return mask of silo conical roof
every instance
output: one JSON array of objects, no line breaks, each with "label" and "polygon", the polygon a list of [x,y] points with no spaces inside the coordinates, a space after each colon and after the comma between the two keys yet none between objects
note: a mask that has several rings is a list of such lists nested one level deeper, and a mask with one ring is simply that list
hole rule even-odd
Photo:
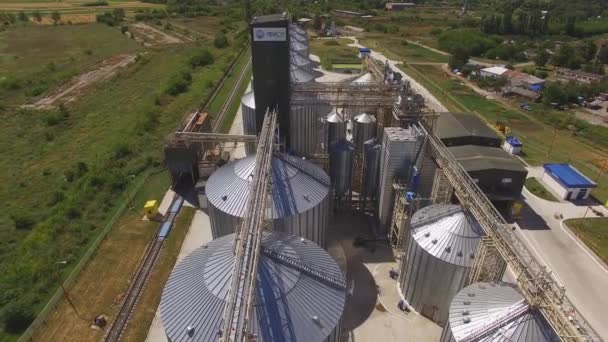
[{"label": "silo conical roof", "polygon": [[482,283],[476,283],[462,289],[453,299],[449,313],[449,328],[456,342],[472,339],[481,342],[503,341],[522,342],[538,342],[559,341],[559,339],[539,312],[531,308],[520,293],[514,284],[502,283],[498,284]]},{"label": "silo conical roof", "polygon": [[366,113],[362,113],[357,115],[353,118],[355,122],[362,123],[372,123],[376,122],[376,121],[375,117],[370,115]]},{"label": "silo conical roof", "polygon": [[250,108],[255,109],[255,99],[253,90],[251,90],[243,95],[242,100],[242,104],[245,105]]},{"label": "silo conical roof", "polygon": [[293,83],[304,83],[314,81],[315,78],[313,74],[309,73],[301,68],[293,64],[290,64],[290,73],[291,77],[290,78]]},{"label": "silo conical roof", "polygon": [[483,232],[482,228],[472,216],[464,212],[460,206],[456,205],[432,205],[424,208],[415,213],[411,222],[412,232],[412,236],[418,245],[435,257],[455,265],[471,267]]},{"label": "silo conical roof", "polygon": [[337,111],[334,107],[331,112],[327,114],[326,118],[325,119],[326,122],[335,123],[343,123],[344,121],[343,115],[337,112]]},{"label": "silo conical roof", "polygon": [[374,82],[374,79],[371,73],[366,73],[353,80],[352,83],[360,84],[358,83],[370,83]]}]

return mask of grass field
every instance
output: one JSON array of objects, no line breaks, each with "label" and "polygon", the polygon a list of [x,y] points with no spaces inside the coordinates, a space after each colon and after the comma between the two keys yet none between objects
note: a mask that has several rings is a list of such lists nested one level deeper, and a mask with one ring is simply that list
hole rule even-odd
[{"label": "grass field", "polygon": [[[244,52],[238,61],[236,66],[234,70],[228,75],[222,87],[215,98],[209,103],[208,108],[210,114],[214,117],[216,117],[230,92],[234,87],[237,80],[241,72],[246,65],[251,55],[249,48],[248,50]],[[248,78],[243,82],[248,82],[249,80]],[[232,120],[228,120],[228,121],[232,122]]]},{"label": "grass field", "polygon": [[310,49],[310,53],[319,57],[322,65],[325,70],[331,70],[334,63],[355,63],[359,62],[358,55],[358,49],[354,47],[350,47],[347,45],[352,43],[352,40],[344,38],[339,38],[337,39],[315,39],[310,41],[309,45]]},{"label": "grass field", "polygon": [[[604,146],[599,146],[577,137],[570,131],[555,130],[540,120],[540,115],[553,115],[545,109],[537,108],[531,112],[526,112],[506,106],[498,102],[484,98],[459,82],[449,77],[441,67],[433,65],[408,65],[402,68],[407,73],[416,79],[430,91],[451,111],[462,111],[476,113],[491,125],[498,120],[505,121],[513,133],[524,143],[523,157],[529,164],[540,165],[547,162],[567,162],[571,163],[593,180],[599,174],[602,160],[608,158],[608,149]],[[600,202],[605,203],[608,198],[608,175],[604,174],[598,181],[598,187],[593,194]]]},{"label": "grass field", "polygon": [[590,218],[586,219],[574,219],[566,220],[565,222],[572,231],[604,261],[608,263],[608,218]]},{"label": "grass field", "polygon": [[[210,93],[212,85],[235,56],[238,45],[220,50],[213,48],[211,42],[166,47],[162,49],[144,49],[121,34],[120,29],[94,24],[81,26],[33,27],[14,27],[0,33],[0,81],[0,118],[3,123],[0,127],[0,149],[4,151],[0,163],[0,199],[6,204],[0,218],[0,307],[23,308],[34,312],[42,307],[58,283],[58,274],[64,273],[79,260],[82,253],[96,236],[107,220],[129,181],[151,167],[161,165],[163,143],[167,134],[175,128],[185,113],[194,108]],[[121,71],[103,84],[99,84],[62,110],[44,112],[23,110],[19,106],[32,100],[34,89],[42,85],[44,90],[53,89],[77,74],[89,69],[106,56],[124,53],[143,52],[142,56],[130,67]],[[188,61],[193,52],[207,46],[215,56],[215,64],[192,71]],[[166,94],[168,86],[184,70],[189,70],[191,81],[183,93],[173,96]],[[70,264],[58,272],[53,269],[55,260],[67,260]],[[18,335],[5,333],[0,324],[0,340],[14,340]]]},{"label": "grass field", "polygon": [[533,194],[543,199],[551,201],[558,202],[558,199],[553,196],[538,180],[537,178],[531,177],[526,179],[525,185],[526,189],[532,193]]},{"label": "grass field", "polygon": [[386,54],[388,58],[399,60],[403,60],[409,63],[448,63],[449,56],[441,54],[421,46],[414,43],[408,43],[405,38],[396,37],[391,35],[386,35],[370,34],[359,40],[361,44],[372,49],[382,49]]}]

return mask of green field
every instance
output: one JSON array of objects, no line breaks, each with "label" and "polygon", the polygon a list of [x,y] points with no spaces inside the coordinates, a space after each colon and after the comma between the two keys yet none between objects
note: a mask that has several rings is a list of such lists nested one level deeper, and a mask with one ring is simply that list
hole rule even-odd
[{"label": "green field", "polygon": [[408,63],[448,63],[449,56],[441,54],[411,42],[408,43],[405,38],[395,37],[391,35],[385,35],[371,34],[360,40],[361,44],[368,47],[373,50],[376,49],[380,49],[386,52],[388,58],[399,60],[402,60]]},{"label": "green field", "polygon": [[[540,106],[534,106],[533,112],[526,112],[506,106],[498,102],[484,98],[466,86],[451,78],[441,67],[433,65],[408,65],[403,67],[404,71],[416,79],[430,91],[451,111],[463,111],[477,114],[491,126],[498,120],[506,122],[512,133],[522,141],[524,146],[522,156],[527,162],[533,165],[541,165],[548,162],[556,163],[569,162],[590,178],[595,179],[600,172],[601,161],[608,158],[608,145],[597,145],[579,137],[567,130],[556,130],[545,122],[543,116],[554,115],[564,115],[544,108]],[[598,182],[598,188],[594,190],[592,196],[596,197],[601,203],[605,203],[608,198],[608,176],[604,173]]]},{"label": "green field", "polygon": [[571,230],[605,262],[608,262],[608,218],[589,218],[585,219],[574,219],[566,220],[565,222]]},{"label": "green field", "polygon": [[342,63],[342,64],[355,63],[359,61],[357,48],[348,46],[353,41],[345,38],[338,38],[336,39],[315,39],[310,41],[310,53],[319,57],[321,61],[321,64],[325,70],[331,70],[333,64]]},{"label": "green field", "polygon": [[532,193],[533,194],[543,199],[550,201],[558,202],[558,199],[557,199],[539,182],[537,178],[531,177],[526,179],[525,185],[526,189]]},{"label": "green field", "polygon": [[[75,26],[11,27],[0,33],[0,121],[0,148],[3,152],[0,161],[0,198],[6,205],[0,216],[0,312],[22,310],[29,317],[42,307],[58,283],[58,275],[67,272],[79,259],[85,249],[95,238],[117,205],[116,201],[134,178],[151,168],[158,168],[162,163],[162,146],[166,135],[176,127],[184,114],[202,102],[234,57],[239,47],[234,40],[232,32],[228,29],[231,45],[223,50],[214,49],[210,41],[187,45],[175,45],[151,49],[143,48],[121,34],[119,29],[96,24]],[[30,102],[34,96],[56,88],[73,76],[92,69],[102,60],[112,54],[142,52],[135,63],[103,82],[96,84],[62,109],[39,111],[21,109],[20,105]],[[188,58],[201,47],[208,47],[216,59],[214,64],[192,70]],[[186,71],[191,80],[184,91],[175,95],[168,95],[169,86]],[[0,322],[0,340],[13,340],[18,335],[7,333]],[[68,266],[57,273],[56,260],[68,260]],[[218,24],[217,31],[225,27]]]}]

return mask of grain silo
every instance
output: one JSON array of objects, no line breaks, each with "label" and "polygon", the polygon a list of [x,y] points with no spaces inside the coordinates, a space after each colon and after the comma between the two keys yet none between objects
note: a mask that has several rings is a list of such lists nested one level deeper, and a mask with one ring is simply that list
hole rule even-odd
[{"label": "grain silo", "polygon": [[353,119],[353,133],[354,137],[353,139],[357,153],[363,153],[363,144],[367,141],[375,137],[376,133],[376,118],[373,116],[366,113],[360,113],[362,114],[355,115]]},{"label": "grain silo", "polygon": [[489,342],[499,341],[522,342],[556,342],[560,339],[539,311],[529,305],[514,284],[504,283],[495,284],[489,283],[475,283],[461,290],[453,299],[449,311],[449,321],[444,328],[440,342],[462,342],[466,341]]},{"label": "grain silo", "polygon": [[364,142],[364,159],[362,195],[363,200],[375,200],[377,196],[379,164],[382,148],[381,144],[378,144],[376,139],[374,139]]},{"label": "grain silo", "polygon": [[384,135],[382,139],[382,149],[379,170],[377,213],[381,229],[386,232],[392,216],[392,211],[394,199],[393,184],[396,179],[403,183],[407,184],[417,156],[422,146],[422,141],[424,137],[424,133],[418,126],[413,126],[406,129],[398,127],[388,127],[384,128]]},{"label": "grain silo", "polygon": [[346,130],[346,125],[343,114],[338,112],[334,107],[326,116],[323,121],[324,121],[326,128],[327,135],[326,142],[328,147],[335,143],[339,140],[345,138]]},{"label": "grain silo", "polygon": [[293,64],[290,64],[290,79],[291,83],[305,83],[314,81],[315,77],[312,73],[310,73],[299,67]]},{"label": "grain silo", "polygon": [[290,43],[290,53],[297,53],[301,55],[303,57],[308,58],[308,49],[307,45],[303,43],[296,40],[291,40]]},{"label": "grain silo", "polygon": [[299,54],[295,53],[291,53],[290,56],[290,63],[310,73],[314,72],[313,71],[313,65],[311,60]]},{"label": "grain silo", "polygon": [[[326,228],[329,212],[330,198],[329,194],[330,184],[329,177],[322,169],[308,161],[281,153],[274,153],[271,165],[271,184],[273,229],[304,237],[311,240],[325,248],[326,242]],[[249,192],[251,177],[255,164],[255,154],[225,165],[212,174],[206,183],[206,192],[208,199],[210,217],[213,239],[233,233],[240,223],[245,213]]]},{"label": "grain silo", "polygon": [[426,317],[442,325],[446,323],[450,304],[452,299],[465,285],[475,257],[482,233],[482,229],[474,218],[457,205],[430,205],[416,212],[411,219],[411,230],[406,244],[405,255],[400,264],[400,288],[405,299],[411,307]]},{"label": "grain silo", "polygon": [[322,152],[325,138],[324,129],[324,125],[321,119],[325,117],[332,107],[330,105],[314,99],[310,100],[315,104],[308,104],[292,105],[290,112],[290,132],[289,137],[290,141],[289,150],[299,156],[309,157],[316,153]]},{"label": "grain silo", "polygon": [[336,197],[340,198],[346,195],[349,195],[352,190],[353,157],[354,149],[355,149],[353,144],[345,139],[341,139],[330,146],[329,160],[330,164],[330,176]]},{"label": "grain silo", "polygon": [[[255,303],[251,310],[250,333],[257,335],[256,342],[284,341],[288,342],[311,341],[340,342],[340,324],[346,300],[346,290],[343,272],[329,254],[311,241],[279,232],[264,232],[255,288]],[[168,339],[173,342],[192,341],[217,342],[219,336],[225,307],[234,270],[233,234],[212,241],[195,250],[175,267],[164,288],[160,305],[161,320]]]},{"label": "grain silo", "polygon": [[[256,111],[254,94],[253,90],[243,95],[241,103],[242,114],[243,128],[243,133],[247,135],[256,135]],[[246,154],[249,155],[255,153],[255,143],[246,143],[245,146]]]}]

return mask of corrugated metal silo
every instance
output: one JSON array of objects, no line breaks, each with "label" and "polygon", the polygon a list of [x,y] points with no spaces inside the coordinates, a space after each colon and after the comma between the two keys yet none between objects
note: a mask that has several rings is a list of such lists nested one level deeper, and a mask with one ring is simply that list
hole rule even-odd
[{"label": "corrugated metal silo", "polygon": [[293,64],[290,64],[290,79],[292,83],[305,83],[314,81],[315,79],[314,75],[297,66]]},{"label": "corrugated metal silo", "polygon": [[[251,91],[243,95],[241,104],[243,124],[243,133],[247,135],[256,135],[256,113],[254,93],[252,89]],[[255,143],[246,143],[245,146],[246,155],[250,155],[255,153]]]},{"label": "corrugated metal silo", "polygon": [[356,115],[353,119],[354,139],[355,148],[358,153],[363,153],[363,144],[367,141],[375,137],[376,131],[376,119],[375,117],[365,113]]},{"label": "corrugated metal silo", "polygon": [[292,40],[291,39],[290,44],[291,53],[295,53],[294,52],[299,54],[303,57],[308,58],[308,54],[309,54],[307,45],[303,43],[296,40]]},{"label": "corrugated metal silo", "polygon": [[342,139],[330,146],[330,177],[335,193],[339,196],[347,194],[352,190],[352,183],[353,161],[354,145],[350,142],[344,139]]},{"label": "corrugated metal silo", "polygon": [[300,105],[291,107],[290,116],[290,133],[289,137],[290,141],[289,150],[299,156],[309,157],[318,152],[322,152],[324,148],[323,145],[325,139],[322,120],[332,108],[329,104],[324,104],[318,101],[314,101],[314,105]]},{"label": "corrugated metal silo", "polygon": [[475,341],[480,342],[508,341],[513,342],[556,342],[560,339],[539,311],[530,307],[514,284],[504,283],[495,284],[487,283],[475,283],[463,289],[453,298],[449,312],[449,321],[444,328],[440,341],[447,342]]},{"label": "corrugated metal silo", "polygon": [[384,135],[382,139],[382,149],[379,172],[378,201],[377,213],[381,229],[386,232],[392,216],[392,211],[394,198],[393,189],[393,183],[396,178],[404,179],[408,177],[422,144],[423,132],[417,127],[413,126],[407,129],[398,127],[388,127],[384,128]]},{"label": "corrugated metal silo", "polygon": [[[271,184],[273,229],[304,237],[311,240],[324,247],[326,243],[326,229],[329,215],[330,195],[329,197],[330,181],[328,175],[319,167],[306,160],[279,153],[275,153],[272,160],[271,169]],[[249,197],[249,187],[255,163],[255,154],[225,165],[212,174],[206,183],[206,192],[208,197],[210,218],[213,238],[216,238],[233,233],[240,223],[245,213],[247,201]]]},{"label": "corrugated metal silo", "polygon": [[[262,252],[260,256],[255,291],[255,303],[251,311],[250,331],[257,336],[256,342],[289,342],[312,341],[340,342],[340,324],[346,300],[346,292],[343,273],[329,254],[310,241],[295,236],[277,232],[264,232],[262,239]],[[175,342],[188,342],[192,341],[217,342],[234,269],[233,235],[227,235],[195,250],[176,266],[167,282],[163,291],[160,307],[161,318],[164,330],[169,340]],[[313,268],[331,276],[330,280],[322,280],[305,269],[278,259],[285,258]]]},{"label": "corrugated metal silo", "polygon": [[346,130],[346,125],[343,114],[339,113],[334,107],[327,115],[324,120],[326,126],[327,136],[327,146],[331,146],[339,140],[345,138]]},{"label": "corrugated metal silo", "polygon": [[405,299],[416,311],[442,325],[446,323],[450,304],[452,299],[465,285],[483,232],[476,220],[459,206],[455,205],[431,205],[420,210],[414,214],[411,220],[411,232],[405,249],[406,254],[400,265],[400,288]]},{"label": "corrugated metal silo", "polygon": [[379,167],[382,147],[379,143],[378,145],[375,138],[364,143],[364,158],[363,181],[362,198],[369,200],[373,200],[377,197]]},{"label": "corrugated metal silo", "polygon": [[292,53],[291,52],[290,57],[291,64],[296,66],[310,73],[314,72],[313,71],[313,67],[312,62],[311,60],[296,53]]}]

